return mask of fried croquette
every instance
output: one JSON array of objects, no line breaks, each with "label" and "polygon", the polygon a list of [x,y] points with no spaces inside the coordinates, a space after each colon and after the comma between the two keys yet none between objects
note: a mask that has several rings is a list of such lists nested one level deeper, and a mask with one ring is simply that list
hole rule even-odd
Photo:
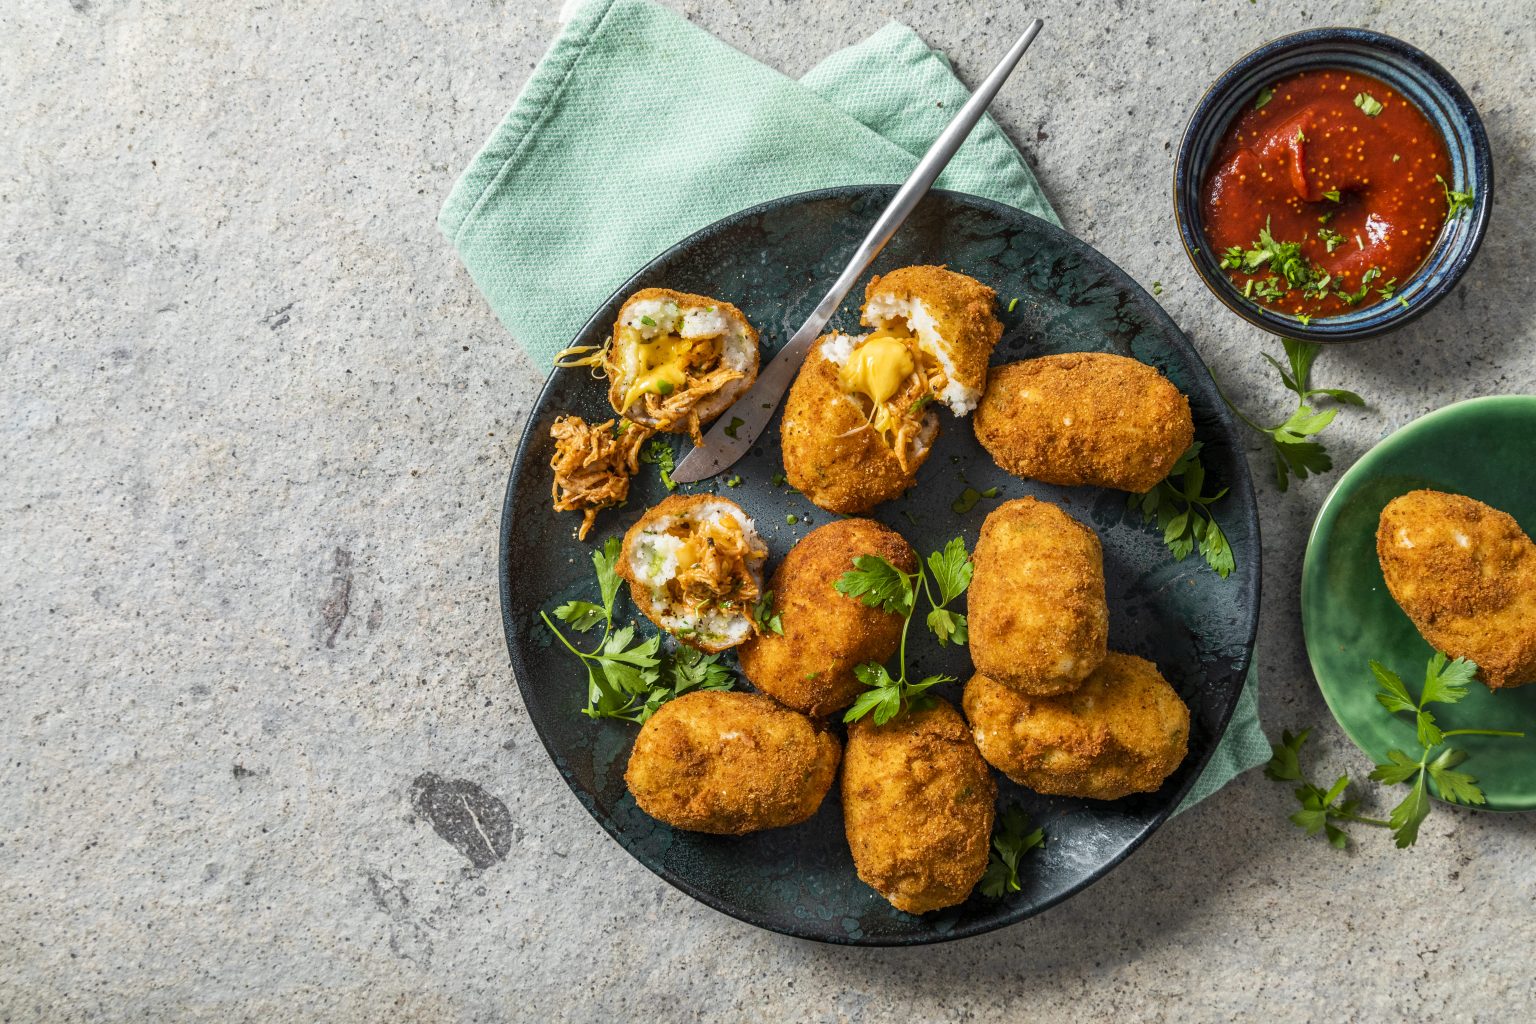
[{"label": "fried croquette", "polygon": [[981,756],[1015,782],[1043,794],[1111,800],[1133,793],[1155,792],[1187,755],[1190,718],[1188,708],[1152,662],[1130,655],[1111,651],[1100,665],[1074,692],[1048,697],[1031,697],[979,673],[971,678],[964,691],[963,706]]},{"label": "fried croquette", "polygon": [[616,572],[629,583],[632,599],[644,615],[685,644],[713,653],[742,643],[753,631],[752,609],[760,594],[767,549],[752,520],[734,502],[709,495],[672,495],[650,509],[626,532]]},{"label": "fried croquette", "polygon": [[[917,470],[926,459],[938,434],[938,418],[912,383],[919,379],[907,361],[904,376],[893,382],[882,380],[887,369],[868,366],[865,372],[875,396],[844,390],[841,378],[864,340],[834,333],[820,338],[805,360],[787,397],[781,427],[783,465],[789,483],[820,508],[843,514],[857,514],[900,495],[915,482]],[[920,396],[903,405],[899,403],[908,392]],[[881,408],[892,409],[887,420],[880,419]],[[894,374],[903,371],[899,359]]]},{"label": "fried croquette", "polygon": [[991,352],[1002,335],[1002,326],[994,312],[996,291],[974,279],[941,266],[908,266],[872,279],[867,287],[861,321],[878,332],[911,339],[911,348],[932,395],[962,417],[975,409],[985,390]]},{"label": "fried croquette", "polygon": [[1194,428],[1188,399],[1157,370],[1132,358],[1102,353],[1073,353],[1046,356],[993,368],[975,420],[975,436],[1001,468],[1018,476],[1060,485],[1093,485],[1144,494],[1164,479],[1193,440]]},{"label": "fried croquette", "polygon": [[975,670],[1029,695],[1048,695],[1075,690],[1103,660],[1107,650],[1108,613],[1100,542],[1095,532],[1056,507],[1029,497],[1003,503],[985,518],[973,555],[974,575],[968,598],[969,641]]},{"label": "fried croquette", "polygon": [[853,569],[853,559],[863,555],[878,555],[905,573],[915,573],[918,564],[912,549],[898,533],[869,519],[845,519],[816,528],[792,548],[775,571],[770,586],[773,615],[777,615],[784,633],[760,630],[736,650],[743,671],[756,688],[789,707],[813,716],[826,716],[849,706],[866,687],[855,678],[854,666],[867,662],[884,663],[898,651],[903,619],[838,592],[833,586],[842,574]]},{"label": "fried croquette", "polygon": [[609,381],[609,401],[616,412],[641,425],[659,431],[689,433],[696,444],[703,444],[701,427],[720,415],[755,382],[759,364],[758,334],[736,306],[710,297],[651,287],[634,293],[621,308],[602,362]]},{"label": "fried croquette", "polygon": [[1469,497],[1426,489],[1409,492],[1388,503],[1380,515],[1376,551],[1390,593],[1431,646],[1451,656],[1468,659],[1478,664],[1478,677],[1493,689],[1536,682],[1536,546],[1512,516]]},{"label": "fried croquette", "polygon": [[593,425],[576,415],[559,416],[551,426],[550,434],[556,448],[551,460],[554,477],[552,485],[553,508],[557,511],[583,511],[583,520],[578,532],[578,540],[585,540],[600,510],[620,505],[627,499],[631,477],[638,471],[640,446],[653,433],[648,429],[621,419]]},{"label": "fried croquette", "polygon": [[639,807],[654,818],[680,829],[726,835],[737,835],[800,823],[814,814],[834,781],[840,756],[839,741],[806,717],[761,695],[726,691],[699,691],[683,695],[663,705],[641,728],[628,763],[625,780]]},{"label": "fried croquette", "polygon": [[935,697],[927,707],[901,714],[879,727],[867,716],[849,727],[841,790],[846,833],[858,875],[898,909],[917,915],[962,903],[987,869],[997,787],[960,714],[947,703]]}]

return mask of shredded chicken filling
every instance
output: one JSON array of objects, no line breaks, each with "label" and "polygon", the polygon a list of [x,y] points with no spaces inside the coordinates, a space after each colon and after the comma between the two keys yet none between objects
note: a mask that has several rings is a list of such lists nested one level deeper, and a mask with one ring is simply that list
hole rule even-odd
[{"label": "shredded chicken filling", "polygon": [[653,431],[628,421],[611,420],[595,425],[586,423],[580,416],[568,415],[557,418],[550,432],[557,448],[550,464],[555,473],[552,488],[553,503],[555,511],[582,511],[584,516],[577,538],[584,540],[594,524],[598,511],[622,504],[627,498],[631,478],[638,470],[640,447]]},{"label": "shredded chicken filling", "polygon": [[627,415],[637,406],[647,419],[665,431],[685,422],[695,444],[703,444],[703,439],[697,407],[728,384],[745,376],[743,371],[730,368],[723,363],[725,336],[686,339],[674,334],[659,335],[647,341],[632,327],[623,327],[620,332],[627,359],[626,376],[632,377],[621,411]]},{"label": "shredded chicken filling", "polygon": [[751,570],[751,562],[765,559],[768,551],[760,539],[749,539],[741,525],[732,516],[720,516],[700,525],[679,522],[666,531],[683,542],[676,554],[677,568],[675,576],[665,584],[670,599],[678,605],[687,607],[697,615],[714,608],[728,612],[745,613],[760,596],[760,588]]}]

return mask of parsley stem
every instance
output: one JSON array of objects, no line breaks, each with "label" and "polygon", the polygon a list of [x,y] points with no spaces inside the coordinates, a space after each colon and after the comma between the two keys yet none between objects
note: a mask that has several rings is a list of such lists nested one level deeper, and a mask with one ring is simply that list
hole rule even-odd
[{"label": "parsley stem", "polygon": [[1516,731],[1485,729],[1457,729],[1443,732],[1442,737],[1447,738],[1462,735],[1476,735],[1519,738],[1524,738],[1525,732]]},{"label": "parsley stem", "polygon": [[[550,630],[563,645],[572,653],[585,660],[594,657],[577,649],[565,638],[563,634],[549,619],[546,613],[541,611],[540,616]],[[606,641],[608,631],[605,625],[604,636],[595,650],[601,650],[603,641]]]},{"label": "parsley stem", "polygon": [[1262,434],[1273,435],[1274,428],[1266,428],[1257,423],[1246,415],[1226,394],[1213,373],[1212,380],[1222,400],[1235,415],[1253,430]]},{"label": "parsley stem", "polygon": [[1344,812],[1336,810],[1329,810],[1329,816],[1338,819],[1374,826],[1388,828],[1392,827],[1389,821],[1367,817],[1351,812]]}]

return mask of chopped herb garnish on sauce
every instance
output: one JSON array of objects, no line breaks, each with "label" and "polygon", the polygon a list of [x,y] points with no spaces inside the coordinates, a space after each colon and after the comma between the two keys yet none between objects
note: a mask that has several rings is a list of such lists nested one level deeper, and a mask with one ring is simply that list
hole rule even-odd
[{"label": "chopped herb garnish on sauce", "polygon": [[1440,182],[1444,190],[1447,204],[1447,220],[1457,216],[1465,210],[1471,209],[1475,197],[1472,191],[1458,191],[1452,190],[1442,176],[1436,174],[1436,180]]},{"label": "chopped herb garnish on sauce", "polygon": [[1262,108],[1272,100],[1274,95],[1274,89],[1266,87],[1260,90],[1253,109],[1257,110]]},{"label": "chopped herb garnish on sauce", "polygon": [[1341,202],[1341,194],[1339,189],[1336,188],[1325,191],[1322,196],[1328,200],[1336,203]]},{"label": "chopped herb garnish on sauce", "polygon": [[1354,99],[1354,104],[1370,117],[1375,117],[1380,114],[1383,109],[1383,105],[1367,92],[1357,93]]}]

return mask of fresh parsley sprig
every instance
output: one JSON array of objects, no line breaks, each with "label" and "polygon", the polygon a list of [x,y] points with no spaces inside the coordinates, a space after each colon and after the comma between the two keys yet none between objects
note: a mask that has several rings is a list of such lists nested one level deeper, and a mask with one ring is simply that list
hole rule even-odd
[{"label": "fresh parsley sprig", "polygon": [[942,551],[932,553],[915,573],[906,573],[878,555],[862,555],[853,560],[854,569],[843,574],[833,585],[839,593],[859,599],[864,605],[904,617],[898,657],[900,675],[893,677],[883,665],[870,661],[854,667],[855,676],[868,688],[845,713],[844,722],[852,722],[872,712],[875,725],[885,724],[906,708],[922,706],[924,693],[934,685],[955,680],[951,675],[932,675],[915,682],[908,682],[906,656],[908,632],[919,594],[930,604],[926,624],[943,646],[951,642],[964,646],[969,635],[965,616],[946,607],[964,593],[972,580],[973,566],[962,538],[953,538]]},{"label": "fresh parsley sprig", "polygon": [[1042,828],[1030,829],[1030,821],[1026,813],[1016,808],[1009,808],[999,815],[987,867],[979,884],[982,894],[993,899],[1000,899],[1007,893],[1021,891],[1018,871],[1020,859],[1029,850],[1044,843],[1044,832]]},{"label": "fresh parsley sprig", "polygon": [[692,689],[731,689],[735,677],[716,655],[709,655],[684,645],[665,661],[660,654],[660,635],[637,641],[633,624],[614,628],[613,611],[621,581],[616,571],[621,545],[619,538],[609,538],[602,550],[594,552],[592,558],[599,586],[601,604],[583,600],[571,600],[555,609],[555,616],[579,632],[587,632],[602,624],[603,634],[590,652],[578,649],[543,611],[539,614],[549,629],[566,648],[582,660],[588,675],[588,702],[581,712],[591,718],[616,718],[643,724],[664,702]]},{"label": "fresh parsley sprig", "polygon": [[1332,469],[1332,461],[1322,444],[1314,438],[1332,423],[1338,412],[1338,407],[1316,410],[1314,406],[1318,398],[1325,398],[1344,405],[1365,406],[1365,400],[1354,392],[1342,389],[1312,387],[1309,374],[1321,347],[1314,343],[1282,339],[1288,364],[1283,365],[1267,353],[1263,356],[1279,373],[1285,387],[1297,396],[1297,408],[1282,422],[1271,427],[1257,423],[1223,395],[1224,401],[1245,424],[1268,439],[1272,449],[1277,487],[1283,492],[1288,490],[1291,475],[1301,479]]},{"label": "fresh parsley sprig", "polygon": [[1208,508],[1228,493],[1225,487],[1211,495],[1204,495],[1205,470],[1198,457],[1204,443],[1196,441],[1177,461],[1166,479],[1144,494],[1131,494],[1127,508],[1140,511],[1143,523],[1155,518],[1164,535],[1164,542],[1178,561],[1182,561],[1197,547],[1209,566],[1225,579],[1235,568],[1235,561],[1229,542]]},{"label": "fresh parsley sprig", "polygon": [[1310,836],[1323,833],[1330,845],[1340,850],[1347,848],[1349,836],[1336,822],[1350,822],[1385,828],[1390,826],[1390,822],[1358,814],[1359,800],[1346,796],[1350,781],[1348,774],[1341,774],[1327,790],[1308,781],[1301,767],[1299,753],[1311,730],[1304,729],[1296,735],[1284,730],[1281,743],[1271,745],[1272,758],[1265,768],[1265,774],[1275,781],[1292,781],[1301,783],[1293,792],[1301,808],[1289,816],[1289,820],[1302,829]]},{"label": "fresh parsley sprig", "polygon": [[1431,755],[1449,738],[1466,734],[1522,738],[1523,732],[1488,729],[1462,729],[1442,730],[1425,706],[1433,703],[1454,704],[1464,698],[1478,666],[1462,657],[1450,662],[1444,653],[1437,652],[1427,665],[1425,679],[1419,698],[1416,702],[1399,676],[1374,659],[1369,664],[1378,684],[1377,701],[1391,713],[1409,712],[1415,716],[1416,735],[1421,751],[1417,759],[1396,748],[1388,752],[1388,761],[1377,765],[1369,777],[1392,785],[1413,780],[1408,796],[1391,811],[1391,825],[1399,849],[1415,844],[1420,826],[1430,809],[1427,785],[1432,778],[1442,798],[1453,803],[1480,805],[1487,801],[1474,776],[1454,769],[1466,759],[1466,752],[1448,747],[1431,759]]},{"label": "fresh parsley sprig", "polygon": [[1464,751],[1444,745],[1453,736],[1480,735],[1521,738],[1522,732],[1490,729],[1441,729],[1426,705],[1456,703],[1466,695],[1477,666],[1464,658],[1449,662],[1445,654],[1437,652],[1427,665],[1424,685],[1416,701],[1399,676],[1374,659],[1369,665],[1379,687],[1375,698],[1388,712],[1414,714],[1419,751],[1416,757],[1399,749],[1389,750],[1386,761],[1376,765],[1368,778],[1391,785],[1411,783],[1407,796],[1391,810],[1388,821],[1358,814],[1358,800],[1347,798],[1348,775],[1341,775],[1327,791],[1305,780],[1298,753],[1311,730],[1303,729],[1297,736],[1284,731],[1281,743],[1272,745],[1272,756],[1265,773],[1274,780],[1301,782],[1294,792],[1301,807],[1289,819],[1312,836],[1323,831],[1331,845],[1344,850],[1349,838],[1335,822],[1346,821],[1391,829],[1398,849],[1413,846],[1431,807],[1428,786],[1432,780],[1443,799],[1457,804],[1480,805],[1487,801],[1474,776],[1456,769],[1468,757]]}]

